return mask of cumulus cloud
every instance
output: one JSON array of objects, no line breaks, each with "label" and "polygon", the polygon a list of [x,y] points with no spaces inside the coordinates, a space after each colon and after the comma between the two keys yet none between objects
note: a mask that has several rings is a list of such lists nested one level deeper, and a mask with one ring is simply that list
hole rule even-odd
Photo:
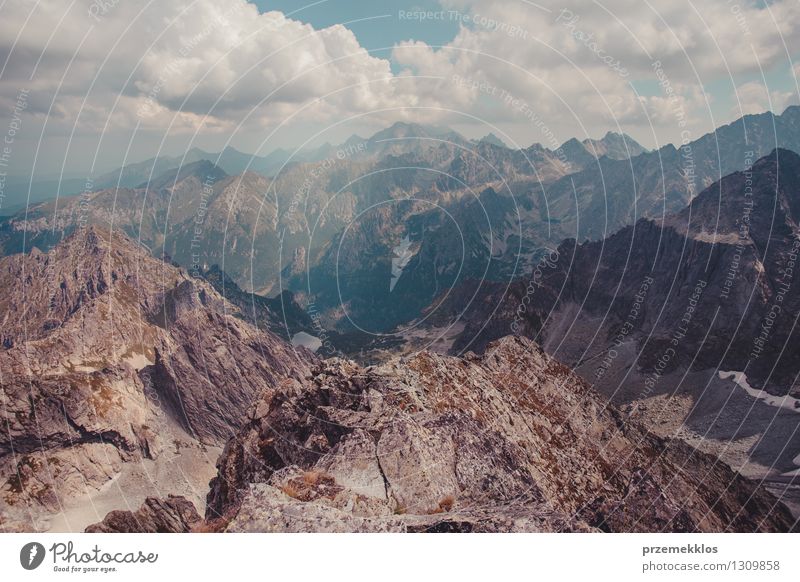
[{"label": "cumulus cloud", "polygon": [[[511,93],[526,96],[544,115],[570,120],[571,125],[616,124],[676,126],[676,110],[691,124],[706,126],[716,98],[703,90],[705,85],[720,79],[729,79],[769,69],[789,59],[788,47],[800,47],[800,4],[792,0],[779,1],[759,6],[748,3],[735,4],[724,0],[693,1],[657,0],[618,0],[593,3],[577,2],[498,3],[473,0],[445,0],[445,18],[461,22],[460,33],[444,48],[425,47],[418,43],[402,43],[394,50],[394,60],[415,71],[477,78]],[[634,82],[658,80],[657,91],[642,95],[634,89]],[[784,91],[772,94],[775,108],[791,103],[792,93]]]},{"label": "cumulus cloud", "polygon": [[737,87],[736,92],[737,104],[733,107],[731,112],[733,116],[761,113],[767,111],[782,112],[787,106],[797,103],[797,95],[790,91],[768,91],[767,87],[760,83],[756,82],[747,82]]},{"label": "cumulus cloud", "polygon": [[[520,108],[508,105],[521,100],[563,129],[563,137],[590,132],[590,128],[675,126],[675,109],[684,109],[687,119],[701,123],[714,99],[702,90],[709,81],[729,78],[736,84],[745,112],[768,106],[769,96],[776,110],[796,98],[787,88],[770,93],[736,77],[771,68],[791,57],[790,48],[800,46],[800,4],[794,0],[735,4],[725,0],[606,0],[602,2],[493,2],[474,0],[442,0],[443,19],[458,21],[459,32],[445,47],[432,47],[415,39],[418,28],[437,24],[407,19],[409,40],[397,43],[389,59],[370,55],[347,27],[337,25],[319,30],[277,12],[259,13],[254,5],[238,0],[223,3],[212,0],[161,0],[147,4],[111,0],[43,1],[7,0],[0,11],[0,62],[6,62],[0,77],[0,106],[12,102],[20,87],[30,88],[30,113],[48,118],[50,130],[97,132],[136,126],[184,131],[230,131],[242,124],[250,129],[272,127],[296,116],[306,122],[329,122],[366,113],[379,122],[402,118],[420,121],[464,122],[471,115],[495,124],[520,122]],[[641,91],[642,82],[650,82],[655,90]]]},{"label": "cumulus cloud", "polygon": [[[321,99],[318,105],[307,108],[305,119],[395,107],[403,103],[403,84],[394,79],[388,60],[374,57],[361,47],[352,32],[340,24],[320,30],[275,12],[259,14],[255,6],[241,0],[231,2],[162,0],[145,6],[131,2],[107,2],[101,14],[91,14],[99,3],[82,0],[72,5],[55,0],[32,3],[21,0],[10,0],[3,6],[1,56],[9,62],[1,78],[4,97],[12,96],[20,83],[29,85],[39,99],[41,113],[51,108],[52,117],[98,130],[96,123],[126,126],[133,124],[160,126],[172,122],[176,129],[197,127],[202,121],[219,126],[236,124],[250,115],[251,123],[271,124]],[[95,107],[111,113],[108,119],[97,119]]]}]

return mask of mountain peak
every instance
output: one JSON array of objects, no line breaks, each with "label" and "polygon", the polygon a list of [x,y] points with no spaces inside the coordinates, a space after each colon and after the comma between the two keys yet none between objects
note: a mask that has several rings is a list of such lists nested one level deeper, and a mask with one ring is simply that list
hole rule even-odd
[{"label": "mountain peak", "polygon": [[[335,528],[339,531],[439,531],[508,531],[509,523],[518,531],[645,531],[788,530],[793,522],[788,510],[774,511],[773,498],[713,459],[676,440],[657,438],[601,401],[588,384],[529,339],[507,337],[489,345],[483,356],[470,353],[461,358],[424,351],[368,368],[340,358],[321,361],[302,382],[286,382],[265,391],[253,407],[257,411],[230,442],[218,462],[218,475],[211,483],[206,514],[208,521],[226,515],[223,527],[230,531],[299,531]],[[732,520],[741,504],[741,490],[754,497],[754,509]],[[333,507],[322,491],[336,492],[335,519],[325,519]],[[281,426],[281,439],[263,439],[276,426]],[[294,450],[306,451],[309,443],[321,443],[311,454],[294,454]],[[285,410],[302,410],[304,415],[287,415]],[[314,483],[302,475],[321,475]],[[331,423],[342,428],[332,433]]]},{"label": "mountain peak", "polygon": [[170,189],[179,182],[188,178],[194,178],[202,183],[209,182],[213,184],[227,177],[227,173],[213,162],[207,159],[201,159],[194,162],[188,163],[168,170],[150,180],[139,185],[138,188],[148,188],[152,190]]},{"label": "mountain peak", "polygon": [[356,145],[367,141],[367,139],[357,134],[353,134],[346,140],[341,144],[344,146],[352,145]]},{"label": "mountain peak", "polygon": [[490,133],[486,135],[479,140],[479,143],[485,143],[499,147],[508,148],[504,141],[493,133]]},{"label": "mountain peak", "polygon": [[605,156],[612,159],[621,160],[635,157],[647,151],[647,150],[627,134],[609,131],[599,140],[591,139],[587,139],[581,142],[590,154],[597,157]]},{"label": "mountain peak", "polygon": [[[792,235],[800,226],[800,184],[796,181],[800,171],[800,155],[788,149],[776,148],[767,155],[755,161],[749,171],[736,172],[724,177],[704,190],[693,199],[690,205],[675,215],[666,219],[665,224],[672,226],[682,232],[688,232],[692,238],[733,244],[747,240],[766,245],[766,241]],[[747,214],[747,229],[742,231],[743,217]]]},{"label": "mountain peak", "polygon": [[451,129],[446,127],[431,125],[423,125],[418,123],[398,121],[389,127],[379,131],[370,138],[370,141],[377,141],[393,139],[412,138],[445,138],[456,137],[463,140],[459,134]]},{"label": "mountain peak", "polygon": [[150,257],[145,250],[118,228],[113,230],[95,223],[89,223],[85,226],[77,228],[52,249],[56,257],[61,256],[67,257],[71,255],[77,259],[101,255],[113,250],[120,254],[124,254],[131,258],[130,253]]}]

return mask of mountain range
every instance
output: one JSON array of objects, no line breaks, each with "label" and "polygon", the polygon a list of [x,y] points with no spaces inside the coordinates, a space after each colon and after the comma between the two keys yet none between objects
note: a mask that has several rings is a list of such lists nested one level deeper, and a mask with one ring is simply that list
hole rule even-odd
[{"label": "mountain range", "polygon": [[[616,156],[644,150],[629,137],[610,133],[601,140],[570,143],[569,152],[549,150],[537,144],[526,150],[513,150],[483,140],[475,143],[448,129],[398,123],[361,142],[356,135],[341,146],[327,148],[323,160],[289,164],[272,179],[251,170],[234,176],[228,173],[245,169],[227,161],[233,154],[209,161],[201,150],[190,150],[185,159],[159,158],[121,169],[115,186],[34,205],[0,223],[0,248],[5,255],[35,246],[45,251],[79,226],[89,224],[119,228],[152,249],[156,257],[166,254],[185,267],[207,268],[218,263],[241,288],[274,295],[288,289],[327,312],[340,304],[330,285],[332,270],[344,281],[355,281],[351,294],[358,295],[391,265],[391,248],[407,234],[414,238],[414,249],[420,248],[420,238],[450,238],[453,225],[446,217],[448,213],[466,213],[479,231],[462,254],[476,254],[469,271],[472,275],[485,271],[485,262],[495,256],[489,276],[502,277],[514,271],[520,239],[506,224],[512,212],[536,213],[528,200],[515,200],[516,192],[540,180],[551,181],[583,167],[598,154]],[[366,238],[376,259],[355,264],[337,264],[340,244],[350,245],[347,236],[355,237],[351,258],[364,251],[360,243]],[[453,262],[460,258],[455,249],[439,260],[439,251],[423,251],[428,261]],[[384,321],[372,321],[368,327],[386,329],[408,316],[395,313]],[[377,305],[355,306],[373,313],[394,300],[381,292]],[[416,283],[406,277],[421,271],[414,261],[399,289]],[[455,272],[450,268],[439,285],[452,285]],[[433,296],[420,296],[415,304],[423,307]],[[502,193],[487,203],[485,199],[493,189]],[[337,331],[353,331],[346,323]],[[498,255],[497,246],[509,249]],[[526,258],[534,249],[525,247]],[[422,230],[411,231],[417,222]]]},{"label": "mountain range", "polygon": [[[474,282],[456,290],[428,322],[430,335],[458,315],[461,326],[448,347],[451,352],[482,351],[492,341],[511,332],[536,339],[546,351],[569,365],[609,401],[660,434],[680,437],[709,452],[718,454],[739,471],[764,479],[780,489],[795,479],[800,448],[800,394],[796,382],[800,369],[796,350],[800,287],[794,275],[800,240],[800,156],[788,150],[779,149],[708,187],[682,210],[661,220],[641,219],[603,241],[578,243],[573,239],[565,241],[527,278],[508,285]],[[463,306],[470,297],[474,297],[468,309]]]},{"label": "mountain range", "polygon": [[800,107],[747,117],[682,146],[647,151],[625,135],[610,133],[600,140],[569,140],[560,148],[510,149],[494,136],[471,141],[446,128],[399,123],[364,140],[357,136],[314,157],[279,165],[272,177],[247,168],[246,155],[233,151],[212,161],[197,150],[178,161],[160,158],[118,170],[115,186],[37,204],[0,222],[0,303],[3,315],[0,356],[4,432],[0,437],[0,526],[3,530],[174,531],[792,531],[797,527],[800,399],[795,330],[800,308],[795,270],[800,240]]},{"label": "mountain range", "polygon": [[[4,298],[3,413],[8,432],[2,443],[2,525],[5,530],[80,526],[96,531],[789,531],[795,520],[770,492],[681,441],[659,437],[601,401],[588,384],[528,340],[507,338],[489,346],[484,355],[453,358],[426,352],[365,370],[347,359],[319,360],[303,348],[295,350],[271,332],[255,327],[208,283],[154,257],[125,236],[90,227],[74,233],[49,251],[3,258],[0,273],[24,284]],[[117,508],[94,526],[90,517],[114,488],[130,509]],[[200,481],[219,453],[202,520],[193,504],[203,505]],[[160,500],[148,493],[153,489],[185,494]]]}]

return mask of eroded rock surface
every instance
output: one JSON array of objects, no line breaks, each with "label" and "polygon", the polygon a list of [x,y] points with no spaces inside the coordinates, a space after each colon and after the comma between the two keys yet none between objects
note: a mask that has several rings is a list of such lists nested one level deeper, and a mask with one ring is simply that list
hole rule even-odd
[{"label": "eroded rock surface", "polygon": [[184,533],[201,524],[202,520],[194,505],[183,497],[170,495],[165,499],[147,498],[142,506],[136,511],[111,511],[102,522],[88,526],[85,531],[89,533]]},{"label": "eroded rock surface", "polygon": [[249,421],[225,447],[208,499],[206,518],[213,529],[237,531],[789,531],[795,520],[773,496],[725,465],[679,441],[663,439],[626,420],[614,409],[605,406],[583,380],[546,354],[531,340],[507,337],[489,346],[484,355],[460,359],[428,353],[366,369],[346,360],[324,360],[305,380],[290,379],[264,391],[249,413]]},{"label": "eroded rock surface", "polygon": [[205,281],[190,277],[185,271],[155,258],[127,237],[90,226],[71,235],[46,254],[39,251],[0,259],[0,306],[3,346],[0,350],[1,421],[0,444],[0,529],[47,529],[46,515],[62,512],[77,499],[89,496],[116,477],[125,463],[171,458],[190,447],[222,446],[241,424],[254,397],[286,377],[304,378],[314,357],[302,348],[297,351],[274,335],[251,325]]}]

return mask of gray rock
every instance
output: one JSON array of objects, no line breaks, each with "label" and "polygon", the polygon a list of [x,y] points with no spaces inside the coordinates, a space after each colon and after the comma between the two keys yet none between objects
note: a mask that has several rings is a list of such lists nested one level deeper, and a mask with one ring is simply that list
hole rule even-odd
[{"label": "gray rock", "polygon": [[102,522],[90,525],[85,529],[86,533],[184,533],[201,524],[202,520],[194,505],[183,497],[170,495],[165,499],[147,498],[142,506],[135,512],[125,511],[111,511]]},{"label": "gray rock", "polygon": [[547,355],[530,340],[507,337],[489,346],[484,356],[460,359],[423,352],[409,359],[364,369],[346,360],[324,360],[304,382],[289,381],[265,392],[254,406],[249,421],[225,448],[209,493],[206,518],[221,530],[245,531],[637,531],[788,531],[794,526],[790,513],[769,493],[710,457],[683,443],[659,438],[604,405],[583,380]]},{"label": "gray rock", "polygon": [[0,516],[5,528],[30,529],[41,514],[55,513],[97,490],[117,475],[123,463],[156,458],[185,444],[221,446],[239,428],[254,397],[288,376],[305,377],[314,358],[307,350],[296,350],[274,335],[251,325],[205,281],[190,277],[185,271],[157,259],[125,236],[90,226],[65,239],[47,254],[36,251],[0,259],[0,304],[6,348],[0,351],[1,420],[5,428],[0,435]]}]

